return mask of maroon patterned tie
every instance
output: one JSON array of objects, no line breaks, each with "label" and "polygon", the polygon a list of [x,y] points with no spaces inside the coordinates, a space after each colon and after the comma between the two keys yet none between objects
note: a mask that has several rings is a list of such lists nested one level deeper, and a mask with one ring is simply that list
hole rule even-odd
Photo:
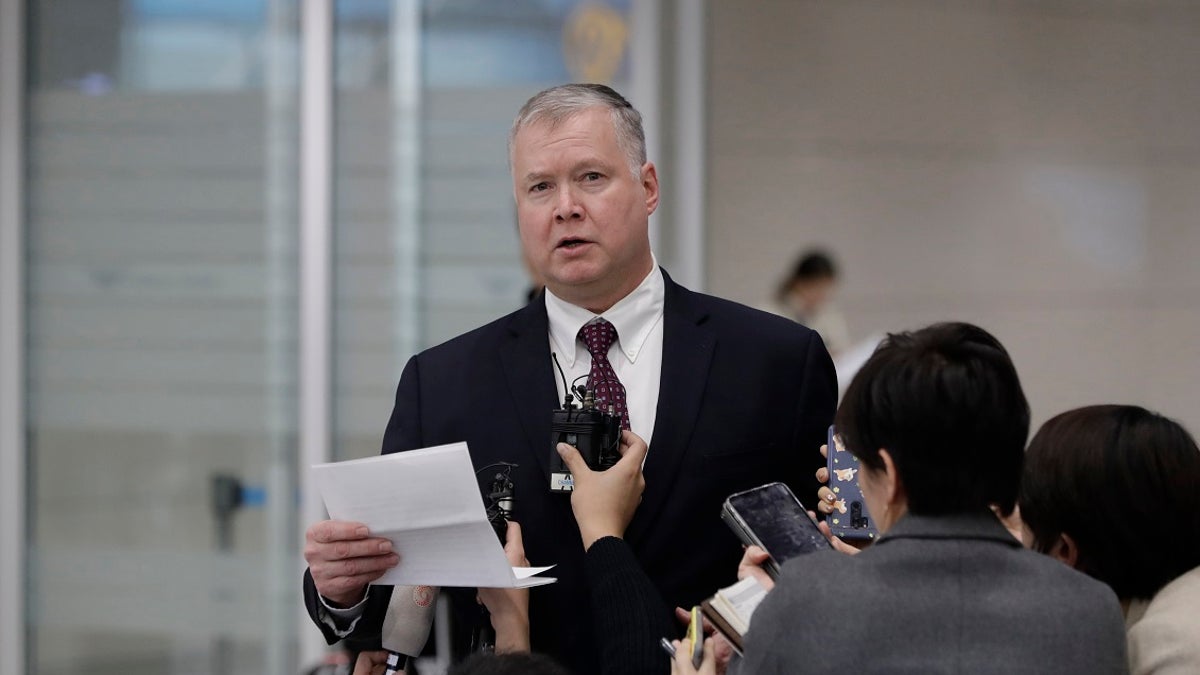
[{"label": "maroon patterned tie", "polygon": [[608,358],[608,351],[617,338],[617,331],[611,323],[602,318],[582,326],[577,337],[584,342],[591,355],[591,369],[589,375],[589,389],[594,393],[598,407],[606,411],[611,407],[616,415],[620,416],[622,429],[630,429],[625,387],[619,380]]}]

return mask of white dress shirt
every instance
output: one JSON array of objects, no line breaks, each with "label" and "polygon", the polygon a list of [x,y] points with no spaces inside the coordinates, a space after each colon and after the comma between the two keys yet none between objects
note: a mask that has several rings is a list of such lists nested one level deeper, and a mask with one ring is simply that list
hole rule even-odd
[{"label": "white dress shirt", "polygon": [[[649,443],[654,430],[660,387],[663,347],[663,316],[665,297],[665,281],[657,263],[637,288],[600,315],[562,300],[546,289],[545,299],[549,325],[550,349],[563,369],[568,385],[581,376],[586,380],[591,368],[591,356],[584,342],[577,337],[580,329],[590,322],[603,318],[616,327],[617,339],[610,348],[608,357],[614,371],[624,386],[631,430]],[[561,402],[566,392],[556,370],[556,384]]]},{"label": "white dress shirt", "polygon": [[[610,348],[608,356],[614,371],[626,390],[626,398],[631,430],[649,444],[654,430],[660,386],[663,350],[663,319],[665,300],[665,280],[655,259],[652,270],[636,289],[600,315],[562,300],[547,289],[545,295],[551,353],[555,354],[569,384],[582,375],[584,380],[591,370],[591,355],[578,334],[584,325],[600,318],[608,320],[617,330],[617,338]],[[318,594],[322,607],[318,612],[319,618],[340,637],[348,636],[365,611],[365,593],[363,600],[348,609],[333,608]],[[561,403],[566,391],[555,367],[556,385]]]}]

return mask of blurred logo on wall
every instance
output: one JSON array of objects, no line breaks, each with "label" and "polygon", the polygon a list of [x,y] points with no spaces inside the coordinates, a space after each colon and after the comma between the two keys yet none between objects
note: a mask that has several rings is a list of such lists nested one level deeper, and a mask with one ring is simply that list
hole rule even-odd
[{"label": "blurred logo on wall", "polygon": [[576,7],[564,21],[562,41],[564,60],[572,77],[575,81],[610,84],[624,59],[628,41],[629,27],[625,17],[619,12],[605,3],[585,2]]}]

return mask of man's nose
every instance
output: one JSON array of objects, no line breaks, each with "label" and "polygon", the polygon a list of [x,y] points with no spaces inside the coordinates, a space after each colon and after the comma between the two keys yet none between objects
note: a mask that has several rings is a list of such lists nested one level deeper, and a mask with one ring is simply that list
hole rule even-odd
[{"label": "man's nose", "polygon": [[583,215],[583,210],[573,191],[570,187],[565,187],[559,191],[559,198],[555,210],[555,221],[560,222],[582,219]]}]

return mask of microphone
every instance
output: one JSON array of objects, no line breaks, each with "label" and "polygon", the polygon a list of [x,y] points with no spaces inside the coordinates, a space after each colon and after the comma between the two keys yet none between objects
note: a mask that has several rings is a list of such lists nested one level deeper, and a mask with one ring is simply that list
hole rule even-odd
[{"label": "microphone", "polygon": [[[494,467],[502,467],[494,475],[485,494],[486,514],[502,545],[506,543],[508,522],[512,519],[515,509],[515,486],[511,476],[511,471],[520,465],[508,462],[497,462],[486,466],[476,472],[476,476]],[[479,623],[473,628],[470,648],[470,652],[494,653],[496,637],[494,629],[490,621],[490,614],[485,607],[479,606]]]},{"label": "microphone", "polygon": [[407,658],[418,656],[426,644],[434,618],[436,601],[440,589],[429,586],[398,586],[394,587],[384,619],[381,635],[381,646],[389,652],[386,675],[395,675],[403,672]]}]

